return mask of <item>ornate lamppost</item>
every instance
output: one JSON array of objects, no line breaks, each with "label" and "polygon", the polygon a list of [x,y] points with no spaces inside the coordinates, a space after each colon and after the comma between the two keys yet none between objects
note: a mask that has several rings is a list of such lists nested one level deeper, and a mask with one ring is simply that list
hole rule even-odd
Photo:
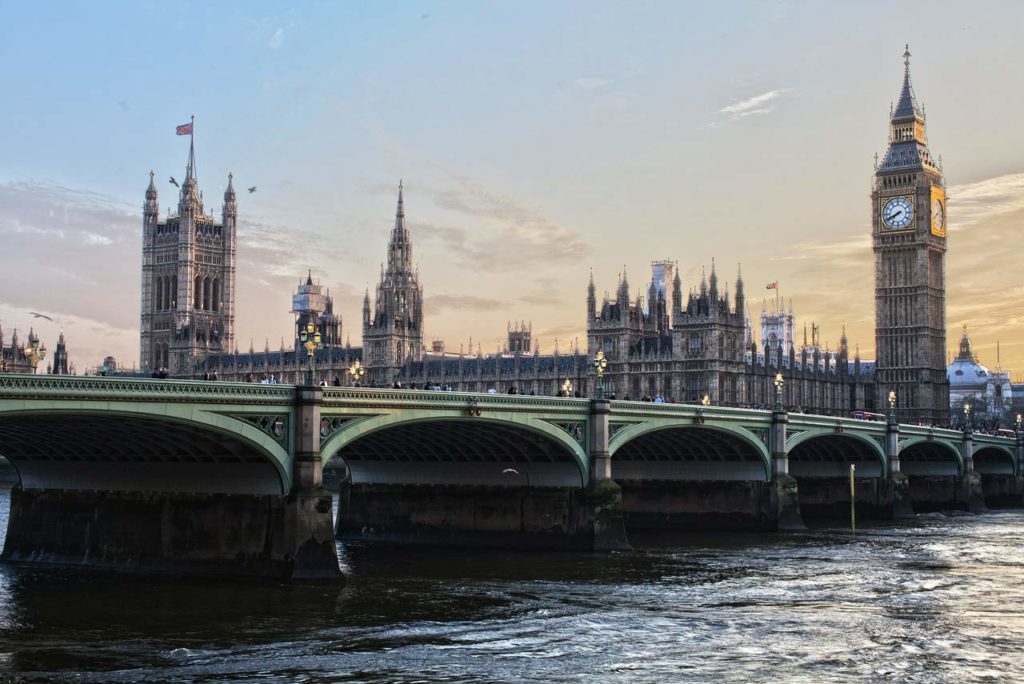
[{"label": "ornate lamppost", "polygon": [[45,344],[40,345],[38,338],[30,338],[30,342],[24,347],[24,355],[29,361],[31,365],[33,374],[35,374],[39,362],[45,359],[47,350]]},{"label": "ornate lamppost", "polygon": [[596,398],[600,400],[604,398],[604,389],[603,376],[608,364],[607,360],[603,351],[598,351],[594,357],[593,364],[596,372],[598,384],[597,389]]},{"label": "ornate lamppost", "polygon": [[572,397],[573,390],[573,386],[570,380],[566,378],[561,386],[562,395],[565,397]]},{"label": "ornate lamppost", "polygon": [[783,412],[783,391],[785,383],[783,375],[781,373],[777,373],[773,382],[775,389],[775,401],[774,410],[777,412]]},{"label": "ornate lamppost", "polygon": [[306,386],[312,386],[314,383],[314,360],[316,350],[323,348],[321,334],[317,326],[313,322],[308,322],[304,329],[300,331],[300,342],[306,351],[307,357],[307,367],[305,381]]},{"label": "ornate lamppost", "polygon": [[969,434],[972,430],[971,417],[971,412],[972,408],[969,402],[966,399],[963,404],[964,420],[964,432]]},{"label": "ornate lamppost", "polygon": [[1021,432],[1022,426],[1022,414],[1018,413],[1015,420],[1016,427],[1016,431],[1019,437]]},{"label": "ornate lamppost", "polygon": [[709,406],[712,403],[708,394],[705,394],[702,399],[701,401],[701,405],[705,407]]},{"label": "ornate lamppost", "polygon": [[358,387],[360,382],[366,371],[359,360],[355,360],[353,364],[349,367],[348,372],[352,382],[352,387]]},{"label": "ornate lamppost", "polygon": [[897,401],[897,396],[895,390],[890,390],[888,393],[889,422],[894,423],[896,422],[895,417],[895,412]]}]

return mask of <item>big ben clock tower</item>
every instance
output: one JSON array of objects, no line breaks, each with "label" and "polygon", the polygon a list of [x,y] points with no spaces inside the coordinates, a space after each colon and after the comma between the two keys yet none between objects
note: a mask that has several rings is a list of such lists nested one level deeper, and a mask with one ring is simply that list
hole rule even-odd
[{"label": "big ben clock tower", "polygon": [[873,249],[875,258],[876,347],[876,383],[879,396],[878,406],[886,406],[889,390],[896,392],[897,414],[899,421],[943,425],[949,421],[949,389],[945,365],[945,292],[946,202],[943,174],[928,148],[924,113],[919,106],[911,85],[909,47],[904,54],[905,72],[899,100],[891,115],[888,149],[882,162],[877,163],[871,200]]}]

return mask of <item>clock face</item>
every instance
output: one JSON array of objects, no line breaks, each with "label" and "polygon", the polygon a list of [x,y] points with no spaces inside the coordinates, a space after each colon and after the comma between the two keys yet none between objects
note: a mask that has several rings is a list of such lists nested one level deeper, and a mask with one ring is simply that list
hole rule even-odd
[{"label": "clock face", "polygon": [[907,228],[910,224],[913,217],[913,208],[909,200],[903,197],[895,197],[886,202],[883,208],[881,216],[884,224],[888,229],[897,230]]},{"label": "clock face", "polygon": [[936,198],[932,202],[932,227],[933,231],[941,231],[944,227],[945,216],[944,215],[944,208],[940,199]]}]

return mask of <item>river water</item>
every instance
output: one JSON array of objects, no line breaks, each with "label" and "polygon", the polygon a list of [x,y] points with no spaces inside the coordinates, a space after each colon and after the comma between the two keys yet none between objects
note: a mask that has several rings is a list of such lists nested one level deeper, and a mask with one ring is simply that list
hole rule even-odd
[{"label": "river water", "polygon": [[[1024,681],[1024,511],[946,517],[939,514],[862,530],[820,529],[803,533],[707,536],[646,543],[630,554],[539,553],[338,545],[350,581],[344,589],[216,581],[173,580],[0,566],[0,679],[51,681],[273,681],[416,682],[421,681],[782,682],[883,681],[919,682]],[[0,497],[0,529],[6,529],[7,495]]]}]

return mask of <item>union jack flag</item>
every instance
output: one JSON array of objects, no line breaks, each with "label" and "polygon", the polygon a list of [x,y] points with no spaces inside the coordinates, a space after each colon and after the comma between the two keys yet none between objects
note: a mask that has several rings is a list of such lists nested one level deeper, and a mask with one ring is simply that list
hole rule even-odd
[{"label": "union jack flag", "polygon": [[774,281],[767,284],[766,289],[778,289],[778,281]]},{"label": "union jack flag", "polygon": [[176,126],[176,134],[180,136],[183,135],[193,135],[193,123],[189,123]]}]

